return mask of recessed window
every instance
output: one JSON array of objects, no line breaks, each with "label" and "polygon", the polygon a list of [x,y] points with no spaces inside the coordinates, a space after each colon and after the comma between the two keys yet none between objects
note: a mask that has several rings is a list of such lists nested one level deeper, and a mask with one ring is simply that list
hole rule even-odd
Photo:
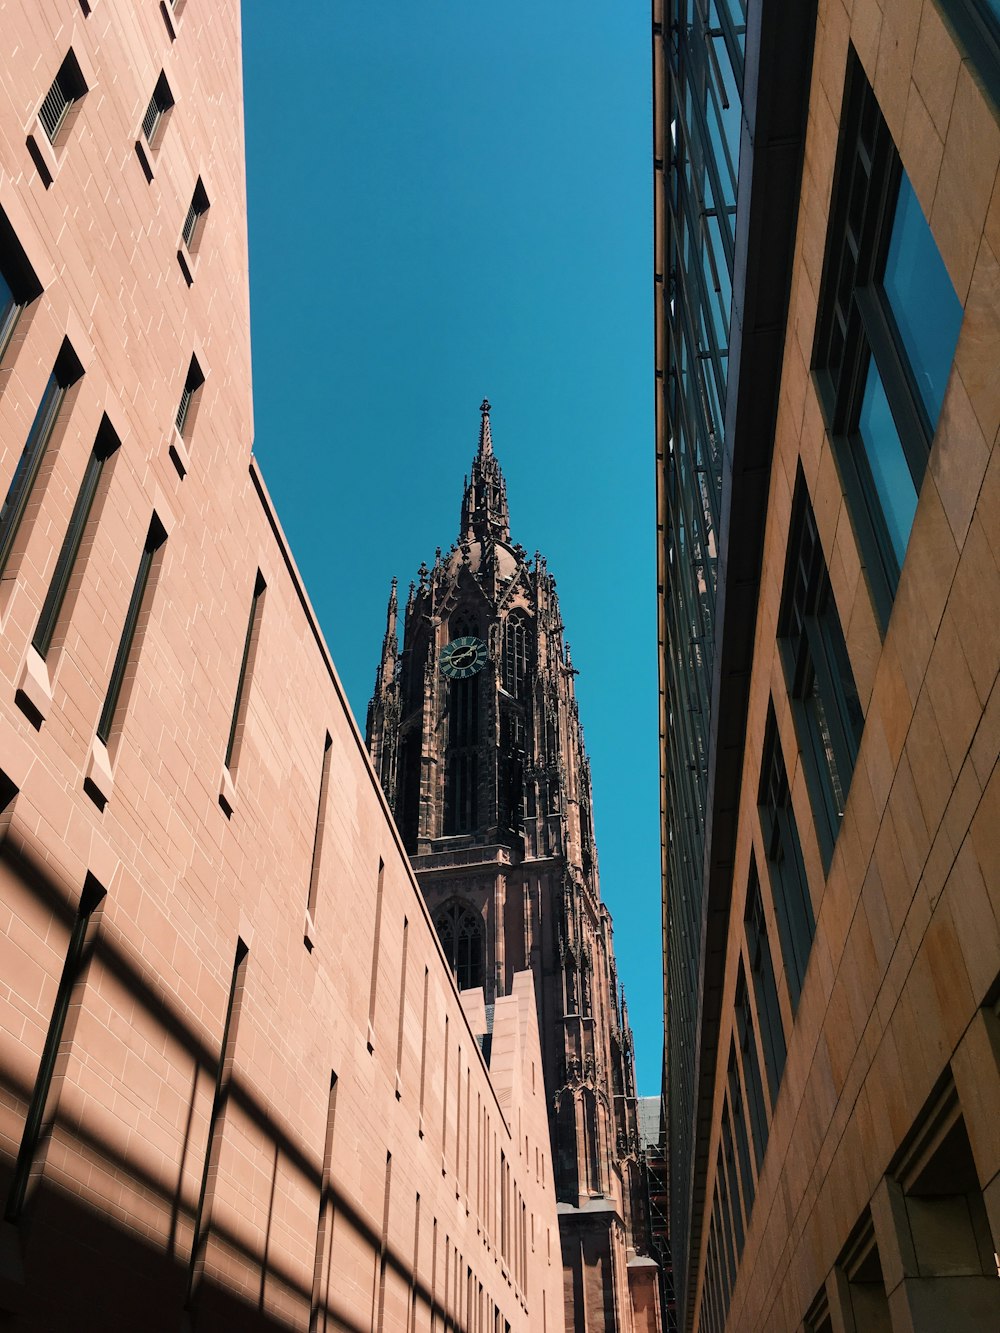
[{"label": "recessed window", "polygon": [[752,1141],[758,1175],[761,1169],[768,1139],[769,1130],[758,1056],[752,1010],[746,983],[744,967],[740,960],[735,997],[736,1038],[738,1045],[747,1099]]},{"label": "recessed window", "polygon": [[167,115],[174,103],[165,75],[161,72],[142,121],[142,133],[150,148],[156,148],[164,128]]},{"label": "recessed window", "polygon": [[67,390],[84,372],[68,341],[64,340],[59,356],[47,382],[0,511],[0,575],[4,572],[10,559],[21,523],[47,448],[53,434]]},{"label": "recessed window", "polygon": [[455,898],[450,900],[435,913],[433,920],[446,956],[461,990],[478,987],[484,983],[484,935],[482,915],[460,900]]},{"label": "recessed window", "polygon": [[134,645],[154,564],[154,557],[166,541],[166,532],[154,512],[143,548],[113,667],[105,700],[97,728],[97,738],[107,746],[119,711],[119,704],[129,668],[132,663]]},{"label": "recessed window", "polygon": [[63,62],[38,111],[38,116],[46,135],[53,146],[58,146],[62,130],[66,129],[71,107],[86,94],[87,86],[75,56],[71,50]]},{"label": "recessed window", "polygon": [[249,685],[256,653],[256,648],[259,637],[266,583],[259,569],[256,575],[237,683],[233,710],[225,757],[225,766],[233,773],[237,765]]},{"label": "recessed window", "polygon": [[765,736],[758,802],[778,930],[792,1010],[797,1009],[815,930],[815,920],[801,850],[800,842],[773,707],[769,706]]},{"label": "recessed window", "polygon": [[778,638],[816,819],[817,833],[826,870],[829,866],[841,824],[864,723],[864,718],[805,480],[800,469],[796,485],[778,629]]},{"label": "recessed window", "polygon": [[199,176],[182,228],[182,241],[189,252],[193,254],[197,251],[204,225],[204,219],[209,207],[209,201],[202,181]]},{"label": "recessed window", "polygon": [[45,660],[51,647],[55,631],[99,487],[106,462],[119,447],[120,442],[106,414],[102,420],[94,446],[86,467],[79,491],[32,642],[39,655]]},{"label": "recessed window", "polygon": [[187,439],[194,425],[199,390],[204,383],[205,377],[196,358],[192,356],[175,419],[175,427],[182,438]]},{"label": "recessed window", "polygon": [[775,976],[756,863],[752,855],[744,920],[748,957],[760,1023],[765,1066],[772,1105],[776,1102],[786,1058],[786,1045],[777,992]]},{"label": "recessed window", "polygon": [[888,622],[958,338],[963,310],[859,60],[851,51],[812,365],[882,630]]},{"label": "recessed window", "polygon": [[979,73],[987,91],[996,105],[1000,106],[1000,0],[937,0],[951,22],[962,46]]},{"label": "recessed window", "polygon": [[0,359],[7,350],[22,311],[41,293],[41,286],[36,277],[5,213],[0,209]]}]

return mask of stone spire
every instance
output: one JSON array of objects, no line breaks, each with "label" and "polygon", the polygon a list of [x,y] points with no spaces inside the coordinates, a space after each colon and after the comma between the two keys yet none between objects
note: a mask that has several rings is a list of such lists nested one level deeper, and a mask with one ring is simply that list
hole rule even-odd
[{"label": "stone spire", "polygon": [[481,420],[478,449],[466,487],[462,505],[460,538],[482,542],[489,540],[509,541],[509,516],[505,482],[497,459],[493,451],[490,418],[491,405],[485,398],[480,406]]},{"label": "stone spire", "polygon": [[390,652],[394,658],[398,652],[397,623],[398,607],[397,590],[398,582],[395,576],[391,579],[391,587],[387,610],[387,617],[386,630],[383,643],[383,663]]},{"label": "stone spire", "polygon": [[396,773],[400,706],[396,667],[399,654],[397,627],[398,606],[397,579],[392,577],[382,652],[376,676],[374,693],[368,707],[366,725],[366,738],[372,760],[391,808],[395,812],[397,795],[396,790]]}]

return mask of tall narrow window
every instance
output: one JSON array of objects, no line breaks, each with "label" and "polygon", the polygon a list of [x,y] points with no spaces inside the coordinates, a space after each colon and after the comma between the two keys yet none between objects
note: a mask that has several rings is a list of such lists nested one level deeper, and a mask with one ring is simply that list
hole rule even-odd
[{"label": "tall narrow window", "polygon": [[388,1233],[390,1210],[392,1159],[391,1153],[387,1151],[385,1166],[383,1214],[376,1270],[377,1290],[377,1315],[372,1327],[380,1333],[384,1327],[384,1322],[388,1249]]},{"label": "tall narrow window", "polygon": [[120,442],[106,414],[102,419],[94,446],[86,466],[78,495],[70,519],[32,641],[37,652],[43,659],[47,657],[73,572],[106,462],[117,449]]},{"label": "tall narrow window", "polygon": [[324,835],[326,825],[332,743],[332,739],[328,731],[325,736],[314,837],[307,905],[307,910],[311,921],[315,922],[316,916],[318,888]]},{"label": "tall narrow window", "polygon": [[446,956],[460,990],[482,986],[484,977],[484,933],[482,916],[459,898],[451,898],[435,912],[433,920]]},{"label": "tall narrow window", "polygon": [[792,1009],[797,1009],[815,930],[814,915],[773,707],[769,706],[765,735],[758,802],[781,946]]},{"label": "tall narrow window", "polygon": [[825,866],[828,870],[844,811],[864,723],[863,714],[805,480],[800,467],[794,497],[782,599],[778,623],[778,638],[816,819],[817,833]]},{"label": "tall narrow window", "polygon": [[446,770],[445,833],[451,835],[474,831],[478,823],[478,764],[480,675],[463,679],[452,680],[449,689],[449,735]]},{"label": "tall narrow window", "polygon": [[215,1183],[232,1079],[239,1021],[242,1003],[248,954],[248,946],[238,938],[231,978],[221,1045],[198,1202],[195,1215],[189,1273],[187,1305],[191,1306],[196,1299],[198,1285],[204,1265],[206,1243],[210,1225]]},{"label": "tall narrow window", "polygon": [[10,343],[21,313],[41,292],[41,286],[36,277],[5,213],[0,209],[0,359],[4,355]]},{"label": "tall narrow window", "polygon": [[503,681],[505,690],[515,699],[521,701],[526,697],[529,665],[530,631],[525,614],[518,609],[509,614],[504,624]]},{"label": "tall narrow window", "polygon": [[403,926],[400,973],[396,1063],[396,1093],[397,1099],[401,1094],[401,1085],[400,1081],[402,1062],[405,1016],[407,969],[408,935],[408,920],[404,915]]},{"label": "tall narrow window", "polygon": [[259,635],[266,584],[259,569],[255,581],[240,667],[230,729],[226,748],[225,765],[230,771],[234,771],[238,760],[239,748],[245,717],[249,680],[252,674],[251,666]]},{"label": "tall narrow window", "polygon": [[378,974],[380,958],[380,940],[383,904],[384,874],[384,861],[380,858],[378,866],[371,973],[368,1021],[368,1050],[372,1053],[374,1046],[374,1028],[376,1009]]},{"label": "tall narrow window", "polygon": [[67,390],[84,372],[68,341],[64,340],[52,373],[49,377],[0,511],[0,577],[5,572],[48,445],[52,437]]},{"label": "tall narrow window", "polygon": [[747,990],[742,960],[739,969],[735,999],[736,1026],[756,1162],[758,1173],[761,1167],[768,1138],[769,1130],[758,1056],[752,1010]]},{"label": "tall narrow window", "polygon": [[813,355],[813,367],[877,613],[884,629],[889,617],[958,338],[963,310],[859,60],[851,49]]},{"label": "tall narrow window", "polygon": [[178,434],[187,441],[193,428],[198,404],[199,392],[206,379],[196,358],[192,355],[175,418],[175,424]]},{"label": "tall narrow window", "polygon": [[88,872],[72,929],[29,1105],[5,1210],[6,1220],[17,1223],[24,1209],[32,1168],[45,1131],[46,1113],[58,1057],[74,995],[81,985],[95,941],[98,911],[107,891]]},{"label": "tall narrow window", "polygon": [[745,1209],[748,1222],[752,1211],[755,1195],[755,1185],[751,1167],[747,1124],[736,1054],[736,1045],[732,1043],[727,1072],[727,1080],[743,1195]]},{"label": "tall narrow window", "polygon": [[156,554],[166,540],[166,532],[154,512],[143,548],[138,569],[109,683],[107,694],[97,727],[97,738],[106,745],[110,738],[130,662],[134,640],[139,627],[145,596]]},{"label": "tall narrow window", "polygon": [[309,1327],[309,1333],[317,1333],[321,1314],[327,1307],[329,1282],[332,1270],[329,1248],[332,1240],[333,1208],[331,1193],[332,1159],[337,1093],[337,1074],[331,1070],[316,1239]]},{"label": "tall narrow window", "polygon": [[758,1013],[762,1028],[762,1041],[766,1070],[772,1105],[776,1101],[786,1059],[786,1046],[766,923],[755,858],[751,855],[750,871],[744,920],[748,955]]},{"label": "tall narrow window", "polygon": [[421,1032],[421,1053],[419,1099],[419,1115],[420,1119],[419,1134],[423,1138],[423,1116],[425,1100],[426,1070],[427,1042],[427,1029],[429,986],[429,970],[425,965],[423,987]]},{"label": "tall narrow window", "polygon": [[175,103],[164,73],[161,71],[146,109],[142,123],[142,133],[150,148],[157,147],[164,128],[168,113]]},{"label": "tall narrow window", "polygon": [[86,82],[74,53],[70,51],[65,58],[38,111],[38,118],[50,142],[56,147],[60,143],[60,132],[67,128],[71,109],[88,91]]},{"label": "tall narrow window", "polygon": [[205,217],[209,208],[209,200],[202,181],[199,176],[182,228],[182,241],[187,250],[192,254],[196,253],[200,243]]},{"label": "tall narrow window", "polygon": [[[729,1194],[732,1204],[734,1226],[736,1230],[737,1252],[741,1259],[745,1239],[744,1222],[744,1214],[741,1205],[741,1184],[738,1176],[728,1104],[724,1101],[721,1130],[726,1173],[729,1184]],[[749,1221],[749,1208],[745,1218]]]}]

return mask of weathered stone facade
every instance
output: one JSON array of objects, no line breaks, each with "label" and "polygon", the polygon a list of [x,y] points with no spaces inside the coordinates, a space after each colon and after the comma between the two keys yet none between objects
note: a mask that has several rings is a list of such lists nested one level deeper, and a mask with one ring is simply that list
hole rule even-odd
[{"label": "weathered stone facade", "polygon": [[399,650],[395,583],[367,729],[369,747],[427,902],[461,985],[483,985],[488,1001],[506,994],[519,970],[530,969],[535,979],[565,1271],[567,1326],[592,1331],[658,1329],[656,1266],[649,1261],[640,1170],[632,1046],[625,1001],[617,978],[610,916],[600,897],[589,769],[574,690],[575,674],[553,579],[542,556],[511,542],[505,480],[493,449],[489,403],[483,402],[478,450],[466,485],[458,541],[421,570],[407,601]]}]

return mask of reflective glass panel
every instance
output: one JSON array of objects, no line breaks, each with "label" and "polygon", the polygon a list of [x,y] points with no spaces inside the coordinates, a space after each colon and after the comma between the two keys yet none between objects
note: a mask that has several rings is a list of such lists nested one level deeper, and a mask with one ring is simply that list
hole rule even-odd
[{"label": "reflective glass panel", "polygon": [[933,431],[937,423],[954,354],[963,312],[934,240],[905,172],[901,180],[883,281],[883,286]]},{"label": "reflective glass panel", "polygon": [[869,366],[858,426],[878,500],[881,506],[885,523],[898,564],[902,566],[916,507],[917,494],[878,370],[873,357]]}]

